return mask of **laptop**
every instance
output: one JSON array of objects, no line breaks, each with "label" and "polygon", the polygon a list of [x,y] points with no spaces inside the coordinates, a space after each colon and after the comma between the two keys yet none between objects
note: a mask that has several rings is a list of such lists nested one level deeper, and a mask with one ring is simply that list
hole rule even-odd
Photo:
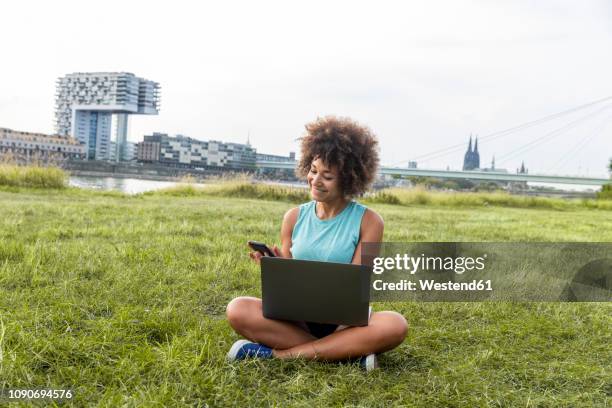
[{"label": "laptop", "polygon": [[369,317],[370,283],[370,268],[360,265],[269,257],[261,257],[261,270],[263,315],[267,318],[296,321],[303,321],[353,326],[364,326],[368,324]]}]

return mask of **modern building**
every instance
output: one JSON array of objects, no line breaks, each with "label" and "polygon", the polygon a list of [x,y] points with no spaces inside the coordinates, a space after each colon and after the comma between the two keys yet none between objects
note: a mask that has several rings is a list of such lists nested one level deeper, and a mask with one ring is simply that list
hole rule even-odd
[{"label": "modern building", "polygon": [[[265,168],[260,167],[257,171],[258,176],[265,179],[286,180],[296,180],[294,168],[283,169]],[[269,154],[257,153],[257,162],[280,162],[285,163],[289,162],[298,165],[295,156],[295,152],[290,152],[289,156],[273,155]]]},{"label": "modern building", "polygon": [[[109,160],[112,156],[118,161],[127,159],[127,135],[129,115],[136,114],[157,115],[159,110],[159,91],[160,87],[158,83],[140,78],[131,73],[121,72],[94,72],[92,73],[72,73],[58,79],[56,98],[56,130],[59,135],[72,136],[84,143],[87,149],[86,159]],[[115,155],[111,154],[111,138],[113,115],[115,119]]]},{"label": "modern building", "polygon": [[[145,136],[142,142],[138,143],[136,151],[137,153],[137,160],[141,162],[147,162],[151,163],[155,162],[159,162],[160,158],[161,134],[154,133],[152,136]],[[156,136],[159,135],[159,138]]]},{"label": "modern building", "polygon": [[34,162],[50,163],[56,163],[71,159],[84,159],[86,155],[86,147],[74,138],[65,136],[19,131],[6,128],[0,128],[0,156],[6,159],[10,159],[21,164],[26,164]]},{"label": "modern building", "polygon": [[173,167],[194,168],[203,168],[246,170],[255,170],[256,152],[249,144],[228,143],[217,141],[202,141],[182,135],[170,136],[164,133],[154,133],[150,135],[145,135],[143,141],[137,145],[137,160],[142,162],[157,163]]},{"label": "modern building", "polygon": [[[122,161],[132,161],[136,159],[137,144],[132,142],[126,141],[123,151]],[[117,150],[118,152],[116,141],[111,141],[110,144],[111,148],[110,149],[110,154],[109,161],[118,161],[116,157],[117,157]]]},{"label": "modern building", "polygon": [[290,152],[289,156],[273,155],[271,154],[257,153],[256,158],[257,161],[280,162],[295,162],[296,160],[295,156],[295,152]]}]

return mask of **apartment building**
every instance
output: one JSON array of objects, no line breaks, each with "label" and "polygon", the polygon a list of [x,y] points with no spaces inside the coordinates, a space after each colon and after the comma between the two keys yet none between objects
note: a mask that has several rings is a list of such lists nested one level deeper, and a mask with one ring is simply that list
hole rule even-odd
[{"label": "apartment building", "polygon": [[143,141],[137,145],[137,160],[142,162],[157,163],[176,167],[211,168],[245,170],[254,170],[256,161],[256,150],[248,144],[230,143],[212,140],[208,141],[203,141],[182,135],[170,136],[164,133],[154,133],[150,135],[145,135]]},{"label": "apartment building", "polygon": [[74,138],[66,136],[54,135],[13,130],[6,128],[0,128],[0,157],[21,163],[29,163],[37,161],[48,162],[53,162],[62,161],[70,159],[84,159],[86,155],[86,146]]}]

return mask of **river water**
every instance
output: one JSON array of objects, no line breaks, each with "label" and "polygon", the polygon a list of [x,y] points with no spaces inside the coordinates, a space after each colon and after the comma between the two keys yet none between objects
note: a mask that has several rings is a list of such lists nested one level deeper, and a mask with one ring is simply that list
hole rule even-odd
[{"label": "river water", "polygon": [[128,194],[136,194],[175,186],[182,183],[171,181],[165,181],[149,180],[130,178],[102,177],[71,176],[69,180],[70,186],[81,188],[107,191],[111,190],[118,191]]},{"label": "river water", "polygon": [[[74,187],[106,191],[117,191],[129,194],[135,194],[167,188],[182,184],[185,184],[178,181],[162,181],[130,178],[108,177],[86,176],[71,176],[69,179],[69,185]],[[298,188],[306,188],[306,182],[283,182],[265,181],[266,184]],[[194,185],[199,187],[208,185],[201,183],[195,183]]]}]

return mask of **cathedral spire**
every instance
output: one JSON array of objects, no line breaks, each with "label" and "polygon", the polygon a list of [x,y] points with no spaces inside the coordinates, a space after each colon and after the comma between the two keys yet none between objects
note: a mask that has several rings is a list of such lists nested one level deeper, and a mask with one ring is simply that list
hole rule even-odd
[{"label": "cathedral spire", "polygon": [[470,133],[469,145],[464,157],[463,170],[471,170],[479,168],[479,154],[475,151],[472,150],[472,139],[473,135]]},{"label": "cathedral spire", "polygon": [[477,153],[478,153],[478,138],[476,135],[475,143],[474,152]]}]

